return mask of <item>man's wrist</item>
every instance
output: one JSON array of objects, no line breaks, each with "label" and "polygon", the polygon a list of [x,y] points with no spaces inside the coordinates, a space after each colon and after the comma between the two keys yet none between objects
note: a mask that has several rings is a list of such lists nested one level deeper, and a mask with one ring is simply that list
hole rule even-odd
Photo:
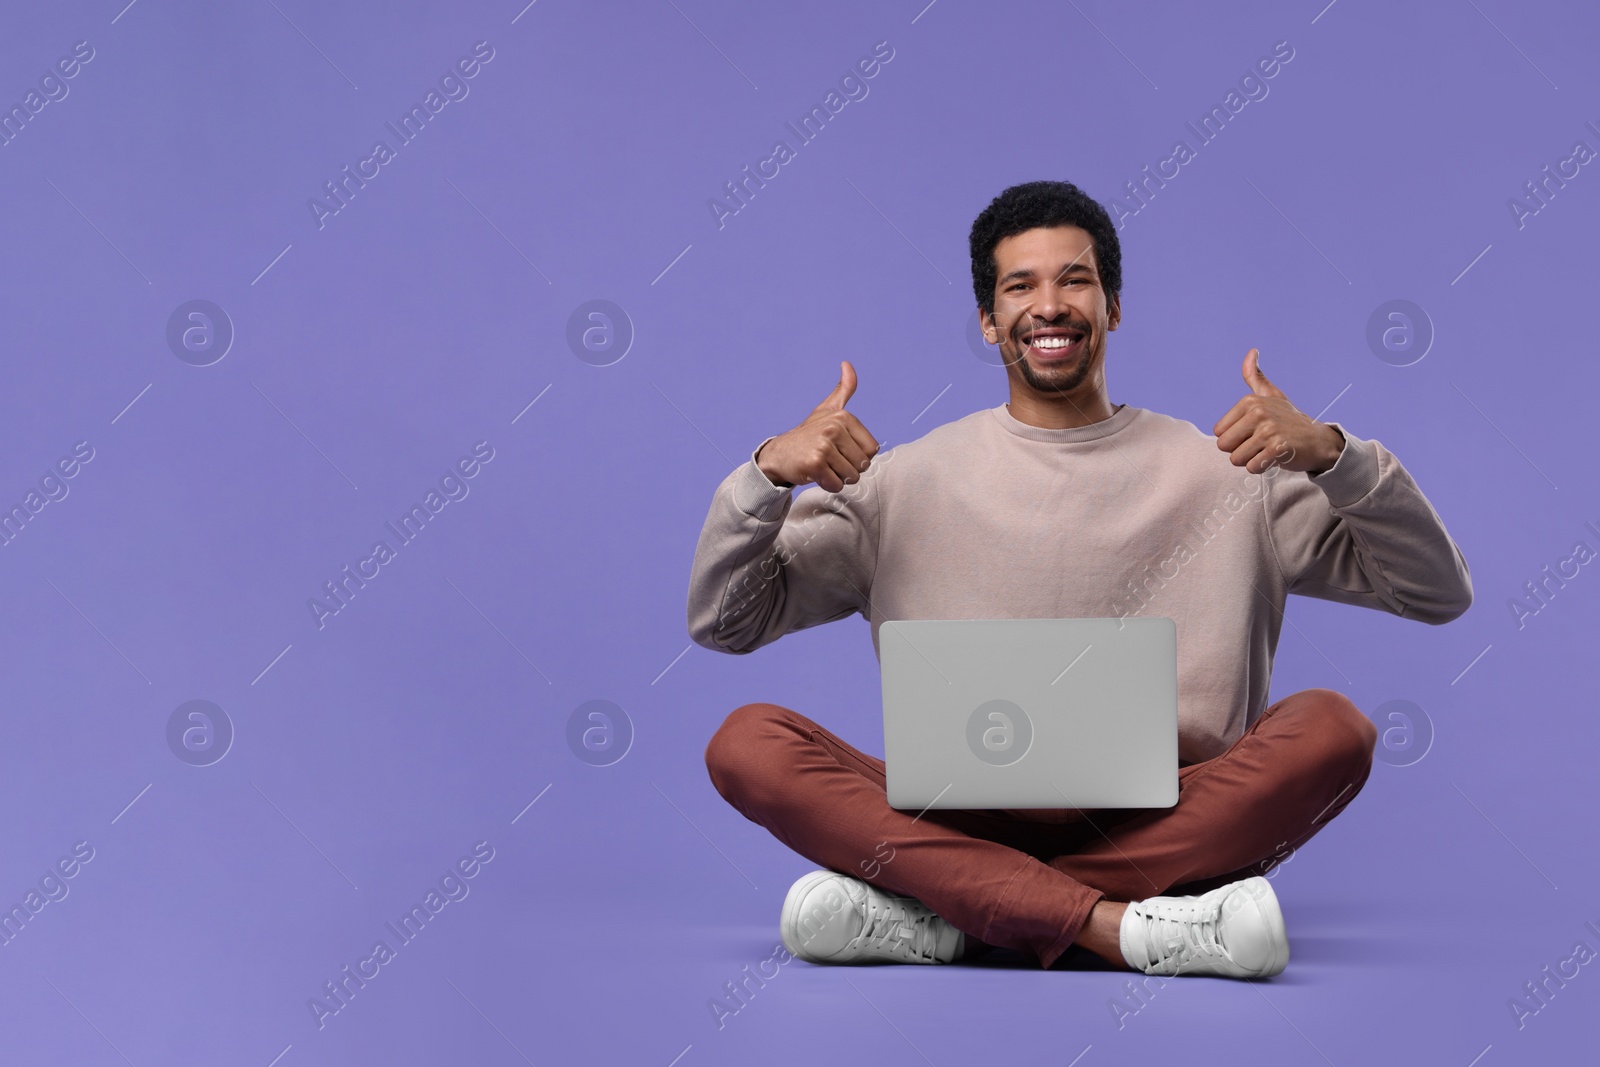
[{"label": "man's wrist", "polygon": [[1336,425],[1329,424],[1322,424],[1330,441],[1328,448],[1325,454],[1325,461],[1309,472],[1313,476],[1324,474],[1335,466],[1345,447],[1345,437]]},{"label": "man's wrist", "polygon": [[771,441],[769,440],[759,445],[753,456],[753,461],[763,476],[777,488],[793,488],[793,484],[781,481],[761,465],[759,461],[761,453]]}]

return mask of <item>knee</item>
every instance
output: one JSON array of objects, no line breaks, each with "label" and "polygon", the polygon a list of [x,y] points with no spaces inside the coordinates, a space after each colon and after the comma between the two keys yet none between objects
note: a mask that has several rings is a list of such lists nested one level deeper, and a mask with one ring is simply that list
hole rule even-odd
[{"label": "knee", "polygon": [[725,799],[732,799],[731,793],[738,789],[738,783],[756,766],[762,741],[770,736],[772,725],[785,709],[766,703],[751,703],[740,706],[729,713],[707,744],[704,756],[709,776],[714,786]]},{"label": "knee", "polygon": [[1332,764],[1364,776],[1370,768],[1378,736],[1377,726],[1346,695],[1330,689],[1316,688],[1296,695],[1302,699],[1300,712],[1313,724],[1317,738],[1317,749]]}]

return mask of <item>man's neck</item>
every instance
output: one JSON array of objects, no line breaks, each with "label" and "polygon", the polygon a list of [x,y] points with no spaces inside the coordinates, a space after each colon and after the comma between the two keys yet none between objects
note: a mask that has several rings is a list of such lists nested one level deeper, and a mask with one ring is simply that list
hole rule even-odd
[{"label": "man's neck", "polygon": [[1019,393],[1014,389],[1007,405],[1009,413],[1021,423],[1042,428],[1059,429],[1077,428],[1090,425],[1109,419],[1117,410],[1103,391],[1081,397],[1075,397],[1068,394],[1045,398]]}]

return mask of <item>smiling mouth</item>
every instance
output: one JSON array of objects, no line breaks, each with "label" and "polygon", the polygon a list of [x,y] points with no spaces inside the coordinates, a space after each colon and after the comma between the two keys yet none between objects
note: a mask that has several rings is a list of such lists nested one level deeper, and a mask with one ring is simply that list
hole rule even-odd
[{"label": "smiling mouth", "polygon": [[1083,333],[1036,333],[1030,339],[1025,349],[1037,359],[1048,362],[1060,360],[1079,354],[1087,335]]}]

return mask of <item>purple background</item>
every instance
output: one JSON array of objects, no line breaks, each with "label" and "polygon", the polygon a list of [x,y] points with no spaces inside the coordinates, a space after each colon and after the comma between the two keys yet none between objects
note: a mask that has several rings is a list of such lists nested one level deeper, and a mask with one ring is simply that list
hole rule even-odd
[{"label": "purple background", "polygon": [[[0,43],[0,104],[9,110],[81,39],[95,55],[0,151],[3,375],[0,379],[0,505],[10,510],[81,440],[95,455],[0,551],[5,717],[0,903],[10,909],[80,840],[95,854],[0,951],[0,1059],[9,1064],[681,1063],[974,1062],[999,1054],[1088,1067],[1176,1053],[1193,1062],[1506,1064],[1591,1052],[1599,964],[1587,966],[1520,1028],[1507,1002],[1582,942],[1600,951],[1600,870],[1594,856],[1594,649],[1600,570],[1586,565],[1520,628],[1507,602],[1600,527],[1591,440],[1597,195],[1588,165],[1520,228],[1506,202],[1600,126],[1592,8],[1479,0],[1393,7],[1359,0],[1214,5],[807,3],[776,10],[723,0],[316,4],[306,0],[102,0],[8,10]],[[1123,228],[1125,321],[1108,348],[1110,397],[1209,426],[1241,395],[1245,349],[1298,405],[1391,447],[1416,477],[1467,555],[1478,599],[1468,616],[1441,629],[1297,597],[1279,651],[1272,698],[1315,685],[1343,690],[1386,731],[1364,795],[1274,876],[1294,946],[1290,970],[1271,983],[1173,980],[1121,1026],[1110,1006],[1129,975],[1013,966],[851,969],[789,963],[720,1028],[707,1002],[772,953],[784,889],[812,866],[726,805],[708,783],[702,749],[727,712],[755,699],[791,705],[881,755],[877,668],[863,619],[803,632],[746,658],[691,647],[683,616],[690,558],[715,485],[763,439],[803,420],[850,358],[861,380],[850,407],[887,447],[1007,397],[1002,371],[972,350],[968,227],[993,196],[1020,180],[1068,178],[1108,205],[1283,39],[1295,58]],[[482,440],[495,450],[469,487],[320,629],[306,604]],[[468,887],[319,1030],[307,1004],[480,840],[495,850]],[[321,229],[306,204],[482,40],[494,58]],[[221,761],[193,767],[168,747],[168,717],[192,698],[219,704],[237,734]],[[194,367],[167,346],[168,317],[195,298],[220,305],[237,334],[225,358]],[[615,701],[635,734],[622,760],[593,767],[567,744],[568,716],[588,699]],[[1393,298],[1416,302],[1437,334],[1424,359],[1380,359],[1367,342],[1368,317]],[[894,55],[810,145],[786,130],[882,40]],[[597,298],[620,306],[636,337],[583,360],[567,342],[569,316]],[[797,155],[720,229],[707,202],[782,137]],[[1391,699],[1420,707],[1410,724],[1378,715]]]}]

